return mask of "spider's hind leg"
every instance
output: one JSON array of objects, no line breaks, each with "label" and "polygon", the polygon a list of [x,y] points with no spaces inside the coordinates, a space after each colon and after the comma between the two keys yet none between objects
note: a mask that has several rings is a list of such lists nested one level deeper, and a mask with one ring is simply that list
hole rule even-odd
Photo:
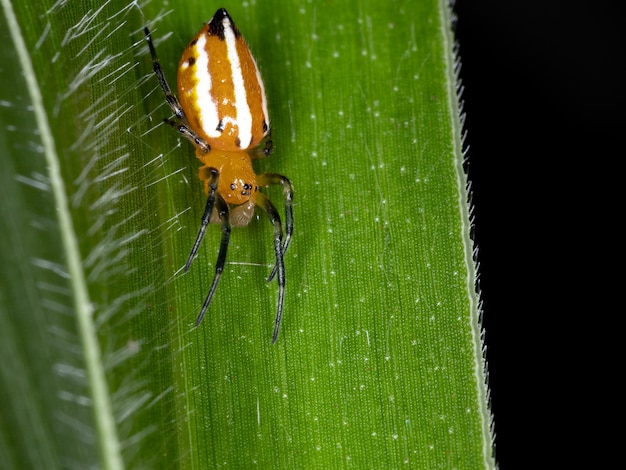
[{"label": "spider's hind leg", "polygon": [[204,153],[207,153],[211,151],[211,147],[188,126],[179,122],[169,119],[165,118],[164,122],[168,124],[175,129],[186,138],[190,141],[200,150]]},{"label": "spider's hind leg", "polygon": [[256,148],[248,151],[251,158],[255,159],[268,157],[272,153],[273,149],[273,142],[271,136],[271,131],[265,138],[263,145],[259,144]]},{"label": "spider's hind leg", "polygon": [[144,31],[149,48],[153,64],[153,68],[166,99],[168,105],[176,117],[177,121],[166,119],[163,120],[175,128],[184,136],[205,153],[208,153],[211,149],[208,143],[197,134],[190,126],[183,109],[178,99],[171,89],[162,70],[151,36],[149,29],[145,26]]}]

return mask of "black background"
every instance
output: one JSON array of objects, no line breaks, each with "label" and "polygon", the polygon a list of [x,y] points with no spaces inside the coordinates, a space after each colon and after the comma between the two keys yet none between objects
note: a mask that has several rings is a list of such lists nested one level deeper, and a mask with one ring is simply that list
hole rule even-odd
[{"label": "black background", "polygon": [[[540,468],[581,458],[582,453],[605,453],[586,439],[603,431],[582,424],[582,415],[603,403],[578,398],[585,382],[594,382],[593,359],[587,376],[583,360],[588,352],[571,338],[584,336],[598,318],[585,306],[585,298],[593,295],[587,279],[595,277],[581,265],[580,248],[585,246],[591,259],[597,254],[584,233],[607,230],[600,214],[604,203],[595,199],[603,184],[622,171],[618,167],[624,156],[614,149],[624,133],[625,45],[626,18],[619,3],[554,1],[457,0],[454,9],[457,14],[456,37],[459,43],[469,158],[475,216],[475,240],[478,245],[489,376],[496,435],[496,458],[501,468]],[[582,329],[571,325],[582,322]]]}]

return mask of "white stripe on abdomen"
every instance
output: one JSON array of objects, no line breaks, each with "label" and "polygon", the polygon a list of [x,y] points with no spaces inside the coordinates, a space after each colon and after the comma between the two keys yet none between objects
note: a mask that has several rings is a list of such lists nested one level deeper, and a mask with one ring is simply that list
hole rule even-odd
[{"label": "white stripe on abdomen", "polygon": [[224,17],[223,22],[225,39],[227,47],[227,53],[231,66],[231,70],[232,82],[234,87],[235,105],[237,113],[236,119],[238,126],[238,135],[241,148],[248,148],[252,138],[252,117],[250,108],[248,104],[243,75],[239,58],[236,47],[236,38],[229,19]]},{"label": "white stripe on abdomen", "polygon": [[195,86],[197,94],[197,102],[200,124],[204,132],[211,138],[217,138],[222,134],[217,129],[219,122],[217,107],[216,103],[213,99],[211,91],[212,87],[212,82],[211,77],[208,71],[209,61],[209,57],[205,49],[206,43],[206,38],[204,34],[200,34],[194,48],[194,56],[196,57],[195,68],[195,74],[196,82]]}]

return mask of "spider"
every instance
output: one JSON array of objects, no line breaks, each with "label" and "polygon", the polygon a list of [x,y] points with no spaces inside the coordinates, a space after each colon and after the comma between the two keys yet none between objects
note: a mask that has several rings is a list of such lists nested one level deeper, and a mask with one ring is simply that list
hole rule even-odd
[{"label": "spider", "polygon": [[[272,145],[264,86],[255,61],[244,39],[224,8],[218,10],[196,35],[184,50],[179,63],[177,80],[178,98],[171,90],[161,68],[148,27],[144,31],[151,55],[155,74],[163,91],[167,103],[175,115],[174,119],[163,119],[195,146],[196,156],[202,164],[197,177],[203,182],[207,200],[198,233],[184,268],[187,273],[196,255],[209,223],[221,223],[222,235],[212,283],[195,322],[197,327],[207,312],[224,269],[232,226],[246,226],[253,217],[255,207],[260,207],[267,215],[274,229],[273,241],[276,261],[267,281],[277,277],[279,289],[272,343],[276,343],[282,317],[285,288],[285,274],[284,257],[293,235],[293,187],[288,178],[276,173],[255,174],[251,159],[270,156]],[[285,229],[284,233],[279,213],[270,200],[258,188],[280,184],[283,189],[285,213]],[[264,146],[260,145],[265,138]]]}]

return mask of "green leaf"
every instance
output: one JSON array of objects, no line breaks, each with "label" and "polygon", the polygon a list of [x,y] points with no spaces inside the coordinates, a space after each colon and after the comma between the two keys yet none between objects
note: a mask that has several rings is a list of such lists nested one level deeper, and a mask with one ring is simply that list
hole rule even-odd
[{"label": "green leaf", "polygon": [[[205,201],[192,146],[161,121],[171,114],[154,76],[142,29],[149,25],[164,72],[173,87],[181,50],[218,6],[192,0],[171,6],[155,2],[46,2],[36,9],[24,3],[2,0],[0,72],[0,255],[0,353],[4,363],[0,369],[0,468],[212,468],[216,466],[282,468],[394,468],[407,464],[417,468],[494,468],[494,463],[471,242],[450,14],[446,1],[251,2],[226,6],[250,45],[264,77],[272,121],[273,155],[255,163],[256,170],[286,174],[295,185],[295,234],[286,258],[287,288],[282,329],[276,345],[271,342],[277,295],[276,281],[265,283],[273,265],[272,230],[262,213],[245,228],[233,229],[226,267],[211,307],[199,328],[192,326],[212,279],[221,230],[212,225],[188,274],[181,271],[198,229]],[[270,189],[267,193],[282,211],[282,190]]]}]

